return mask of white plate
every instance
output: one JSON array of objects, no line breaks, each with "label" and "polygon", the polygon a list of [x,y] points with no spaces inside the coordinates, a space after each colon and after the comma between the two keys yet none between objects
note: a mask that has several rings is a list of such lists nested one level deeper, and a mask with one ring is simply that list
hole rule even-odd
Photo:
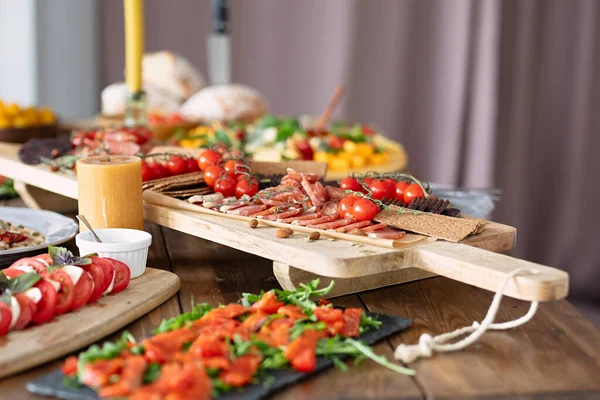
[{"label": "white plate", "polygon": [[8,207],[0,207],[0,219],[7,221],[15,225],[22,225],[40,232],[45,237],[45,241],[41,244],[34,246],[5,250],[0,250],[0,257],[21,253],[44,249],[49,245],[57,245],[68,241],[74,237],[78,230],[78,225],[74,220],[54,212],[24,208]]}]

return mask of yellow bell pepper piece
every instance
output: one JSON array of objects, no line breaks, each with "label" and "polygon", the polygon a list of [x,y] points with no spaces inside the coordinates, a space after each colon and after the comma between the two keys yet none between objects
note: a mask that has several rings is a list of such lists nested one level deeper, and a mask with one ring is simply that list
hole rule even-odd
[{"label": "yellow bell pepper piece", "polygon": [[351,140],[346,140],[343,145],[343,150],[348,153],[355,153],[357,149],[357,143],[350,141]]},{"label": "yellow bell pepper piece", "polygon": [[327,163],[331,160],[332,156],[330,153],[325,152],[321,151],[316,151],[318,152],[315,152],[313,157],[314,161]]},{"label": "yellow bell pepper piece", "polygon": [[383,165],[387,163],[389,158],[388,154],[384,152],[380,152],[382,153],[378,153],[372,154],[369,158],[369,164],[376,165]]},{"label": "yellow bell pepper piece", "polygon": [[329,162],[328,166],[333,170],[342,171],[349,170],[350,168],[350,161],[346,159],[342,158],[338,156],[334,156]]},{"label": "yellow bell pepper piece", "polygon": [[366,158],[361,155],[354,155],[352,158],[351,163],[353,168],[358,169],[363,167],[366,166],[367,162]]},{"label": "yellow bell pepper piece", "polygon": [[368,143],[357,143],[356,146],[356,153],[364,157],[368,157],[370,156],[374,153],[374,149],[372,145]]}]

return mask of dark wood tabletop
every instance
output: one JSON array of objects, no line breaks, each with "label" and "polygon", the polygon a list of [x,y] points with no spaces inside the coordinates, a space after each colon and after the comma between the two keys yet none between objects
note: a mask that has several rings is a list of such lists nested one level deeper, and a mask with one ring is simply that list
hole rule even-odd
[{"label": "dark wood tabletop", "polygon": [[[331,369],[275,394],[274,399],[470,399],[474,398],[513,399],[600,399],[600,330],[587,320],[566,300],[541,305],[535,318],[524,326],[510,331],[486,333],[479,342],[460,352],[435,355],[411,364],[418,374],[414,377],[400,375],[369,361],[363,361],[346,372]],[[147,224],[146,229],[154,236],[147,263],[149,267],[172,271],[180,277],[182,284],[179,293],[156,309],[125,328],[138,337],[146,335],[163,319],[190,310],[192,301],[216,304],[237,301],[243,292],[254,292],[280,287],[273,274],[271,261],[153,224]],[[394,347],[401,343],[415,343],[422,333],[441,334],[480,321],[485,315],[494,294],[440,277],[435,277],[419,281],[337,298],[333,302],[342,306],[362,307],[370,311],[411,318],[415,321],[408,330],[375,345],[375,350],[392,360]],[[27,393],[25,383],[59,367],[62,361],[58,360],[0,381],[0,400],[43,399]],[[529,307],[527,302],[505,298],[497,318],[504,321],[516,318],[526,313]],[[19,200],[3,204],[19,205]],[[66,246],[74,249],[74,242]]]}]

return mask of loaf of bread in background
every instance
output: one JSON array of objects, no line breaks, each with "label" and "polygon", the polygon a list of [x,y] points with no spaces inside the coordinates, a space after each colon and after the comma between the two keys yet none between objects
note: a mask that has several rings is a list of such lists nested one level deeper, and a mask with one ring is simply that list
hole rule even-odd
[{"label": "loaf of bread in background", "polygon": [[202,89],[189,98],[180,108],[180,113],[185,117],[192,120],[215,121],[234,121],[251,122],[267,114],[268,112],[268,106],[264,97],[256,90],[247,86],[236,84],[209,86]]},{"label": "loaf of bread in background", "polygon": [[[128,89],[125,82],[117,82],[106,87],[101,93],[101,101],[102,115],[106,117],[115,118],[123,117],[125,113],[125,107],[126,97],[128,93]],[[181,104],[181,100],[175,96],[170,92],[162,90],[154,85],[145,82],[143,88],[146,93],[148,112],[163,114],[177,112]]]},{"label": "loaf of bread in background", "polygon": [[170,93],[182,102],[206,85],[206,81],[200,72],[185,58],[168,51],[159,51],[157,52],[144,54],[142,63],[143,79],[144,83],[152,84],[162,90]]}]

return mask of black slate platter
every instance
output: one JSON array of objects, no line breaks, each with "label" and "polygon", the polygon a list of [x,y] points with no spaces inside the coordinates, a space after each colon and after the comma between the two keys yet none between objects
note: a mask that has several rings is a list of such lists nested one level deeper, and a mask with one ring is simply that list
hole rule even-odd
[{"label": "black slate platter", "polygon": [[[333,362],[323,357],[319,357],[316,368],[312,373],[302,373],[291,370],[280,370],[270,371],[270,375],[275,379],[270,379],[270,385],[259,383],[247,386],[240,390],[235,390],[217,398],[221,400],[255,400],[262,399],[275,392],[333,366]],[[89,388],[85,387],[78,389],[67,388],[63,384],[64,374],[59,370],[45,375],[38,379],[27,383],[26,387],[29,392],[39,395],[54,397],[67,400],[99,400],[96,392]],[[380,314],[367,313],[371,316],[376,316],[382,323],[380,330],[371,330],[361,335],[360,339],[367,344],[371,345],[391,335],[404,330],[411,324],[412,320],[399,317]]]}]

